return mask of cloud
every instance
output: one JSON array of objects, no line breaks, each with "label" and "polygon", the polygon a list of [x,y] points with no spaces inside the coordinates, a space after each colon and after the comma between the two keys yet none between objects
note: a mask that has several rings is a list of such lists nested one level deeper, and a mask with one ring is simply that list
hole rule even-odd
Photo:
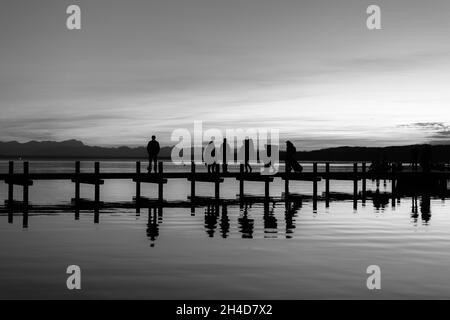
[{"label": "cloud", "polygon": [[446,124],[443,122],[420,122],[416,123],[400,125],[399,127],[408,128],[413,128],[425,130],[432,130],[439,131],[446,130],[450,129],[450,126]]},{"label": "cloud", "polygon": [[450,144],[450,125],[443,122],[419,122],[416,123],[409,124],[398,126],[404,128],[416,129],[428,132],[428,138],[432,144],[437,144],[435,143],[444,144]]},{"label": "cloud", "polygon": [[450,130],[443,130],[445,131],[440,131],[435,135],[432,137],[439,138],[450,138]]}]

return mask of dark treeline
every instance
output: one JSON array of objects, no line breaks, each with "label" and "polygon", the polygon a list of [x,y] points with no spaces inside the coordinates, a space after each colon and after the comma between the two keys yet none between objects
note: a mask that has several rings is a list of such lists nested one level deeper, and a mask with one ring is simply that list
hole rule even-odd
[{"label": "dark treeline", "polygon": [[[70,140],[61,142],[39,142],[33,141],[25,143],[11,142],[0,142],[0,157],[4,159],[32,158],[39,159],[121,159],[147,159],[147,152],[145,146],[133,148],[127,147],[102,147],[88,146],[77,140]],[[415,146],[400,146],[379,148],[377,147],[342,147],[325,149],[313,151],[299,151],[296,158],[301,161],[371,161],[378,160],[410,162],[413,148],[418,148],[419,152],[425,145],[417,145]],[[450,145],[433,145],[431,148],[432,161],[450,163]],[[160,159],[170,159],[172,147],[162,147],[160,154]],[[279,157],[283,160],[284,154],[282,150]],[[301,145],[297,145],[297,149],[301,150]]]}]

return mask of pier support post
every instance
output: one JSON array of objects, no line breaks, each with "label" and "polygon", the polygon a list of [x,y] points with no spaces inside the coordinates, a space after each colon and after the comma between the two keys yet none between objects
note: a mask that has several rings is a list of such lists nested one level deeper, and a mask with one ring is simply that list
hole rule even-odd
[{"label": "pier support post", "polygon": [[75,164],[75,175],[76,173],[75,182],[75,204],[77,207],[80,201],[80,183],[78,177],[81,171],[80,166],[80,161],[76,161]]},{"label": "pier support post", "polygon": [[446,199],[447,191],[447,179],[445,178],[443,179],[441,179],[440,182],[441,186],[442,200],[445,200]]},{"label": "pier support post", "polygon": [[243,200],[244,198],[244,164],[240,164],[240,177],[241,179],[239,181],[239,191],[240,199]]},{"label": "pier support post", "polygon": [[[158,185],[158,200],[161,204],[163,201],[163,184],[161,180]],[[161,175],[161,179],[162,179],[163,173],[163,162],[159,162],[158,164],[159,174]]]},{"label": "pier support post", "polygon": [[215,184],[215,199],[217,202],[220,198],[220,182],[216,181]]},{"label": "pier support post", "polygon": [[227,140],[225,137],[223,140],[223,159],[222,169],[223,173],[227,173],[228,169],[227,156]]},{"label": "pier support post", "polygon": [[290,188],[289,176],[290,172],[288,172],[287,168],[287,164],[286,162],[285,173],[285,201],[288,202],[290,197],[290,193],[289,186]]},{"label": "pier support post", "polygon": [[98,224],[99,222],[99,208],[97,205],[94,209],[94,224]]},{"label": "pier support post", "polygon": [[141,163],[142,162],[138,161],[136,163],[136,195],[135,199],[136,205],[136,213],[139,214],[140,214],[140,208],[141,190],[141,183],[139,179],[141,172]]},{"label": "pier support post", "polygon": [[9,163],[9,176],[8,193],[8,206],[11,208],[13,208],[14,196],[14,185],[12,181],[14,173],[14,163],[15,162],[11,161]]},{"label": "pier support post", "polygon": [[313,179],[314,177],[313,186],[313,210],[317,210],[318,191],[318,184],[317,180],[318,176],[318,170],[317,163],[314,163],[313,166]]},{"label": "pier support post", "polygon": [[366,200],[367,187],[366,170],[366,162],[362,163],[362,203],[365,204]]},{"label": "pier support post", "polygon": [[98,224],[99,223],[99,219],[100,197],[100,185],[98,179],[99,181],[100,168],[100,164],[99,162],[95,162],[94,166],[95,168],[95,181],[96,179],[95,188],[95,196],[94,215],[94,224]]},{"label": "pier support post", "polygon": [[195,185],[195,180],[196,166],[195,161],[192,161],[191,164],[191,202],[194,203],[195,201],[196,194]]},{"label": "pier support post", "polygon": [[265,181],[265,200],[268,201],[270,197],[270,183],[267,179],[267,181]]},{"label": "pier support post", "polygon": [[29,163],[24,161],[23,166],[24,179],[23,194],[23,228],[28,228],[28,216],[29,196],[28,175],[29,173]]},{"label": "pier support post", "polygon": [[[96,182],[95,185],[95,202],[96,208],[99,204],[100,202],[100,185],[97,180]],[[100,169],[100,164],[99,162],[95,162],[95,179],[98,180],[99,179]]]},{"label": "pier support post", "polygon": [[28,223],[29,217],[28,212],[28,208],[24,208],[23,217],[22,227],[25,229],[28,228]]},{"label": "pier support post", "polygon": [[326,163],[326,176],[325,185],[326,203],[326,207],[328,208],[330,204],[330,180],[329,176],[330,172],[330,164],[328,163]]},{"label": "pier support post", "polygon": [[220,184],[219,180],[220,174],[220,166],[221,165],[217,164],[215,166],[215,173],[217,176],[217,180],[215,182],[215,200],[218,201],[219,201],[220,197]]},{"label": "pier support post", "polygon": [[288,173],[286,173],[285,182],[285,201],[288,201],[290,196],[289,197],[290,192],[289,187],[289,182]]},{"label": "pier support post", "polygon": [[357,209],[358,191],[358,163],[354,163],[353,168],[354,179],[353,183],[354,183],[353,191],[353,195],[354,209]]},{"label": "pier support post", "polygon": [[76,161],[75,164],[75,195],[74,199],[75,203],[75,220],[79,220],[80,218],[80,212],[79,208],[80,198],[80,185],[78,177],[81,171],[80,166],[80,161]]},{"label": "pier support post", "polygon": [[23,202],[24,210],[28,207],[29,197],[29,187],[27,182],[28,178],[29,170],[29,164],[28,162],[24,162],[23,165],[24,180],[23,191]]},{"label": "pier support post", "polygon": [[395,207],[396,205],[396,180],[395,173],[393,170],[392,175],[391,181],[392,197],[392,207]]}]

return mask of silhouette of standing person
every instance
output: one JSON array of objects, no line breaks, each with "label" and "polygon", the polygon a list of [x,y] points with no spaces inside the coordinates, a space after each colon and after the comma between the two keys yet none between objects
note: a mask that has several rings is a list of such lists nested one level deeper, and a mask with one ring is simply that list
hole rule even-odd
[{"label": "silhouette of standing person", "polygon": [[254,152],[254,148],[253,141],[250,139],[246,138],[245,141],[245,173],[250,173],[252,172],[252,168],[249,162],[250,160],[250,153],[252,149]]},{"label": "silhouette of standing person", "polygon": [[158,155],[160,151],[160,146],[158,142],[157,140],[156,142],[156,136],[153,135],[150,142],[148,143],[147,148],[149,158],[149,162],[148,171],[150,174],[152,170],[152,162],[154,162],[154,172],[157,173],[157,167]]},{"label": "silhouette of standing person", "polygon": [[[208,144],[205,151],[206,151],[205,153],[210,156],[211,156],[211,158],[215,159],[216,152],[215,147],[214,140],[211,140]],[[208,173],[214,173],[216,170],[216,164],[215,160],[213,161],[211,161],[207,162],[207,167]]]}]

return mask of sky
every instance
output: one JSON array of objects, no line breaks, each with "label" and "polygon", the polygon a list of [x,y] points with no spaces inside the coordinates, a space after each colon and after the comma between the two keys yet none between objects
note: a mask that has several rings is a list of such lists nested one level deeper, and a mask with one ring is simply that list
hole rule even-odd
[{"label": "sky", "polygon": [[[205,128],[270,128],[280,130],[281,138],[293,140],[300,151],[339,146],[379,146],[421,143],[450,143],[450,40],[450,2],[446,0],[419,1],[415,0],[303,0],[88,0],[2,0],[0,6],[0,141],[61,140],[77,139],[91,145],[144,145],[153,133],[163,145],[172,145],[170,137],[173,130],[183,128],[192,130],[194,121],[203,121]],[[71,3],[81,6],[82,29],[69,31],[66,27],[66,9]],[[371,3],[381,6],[382,30],[368,30],[366,9]]]}]

